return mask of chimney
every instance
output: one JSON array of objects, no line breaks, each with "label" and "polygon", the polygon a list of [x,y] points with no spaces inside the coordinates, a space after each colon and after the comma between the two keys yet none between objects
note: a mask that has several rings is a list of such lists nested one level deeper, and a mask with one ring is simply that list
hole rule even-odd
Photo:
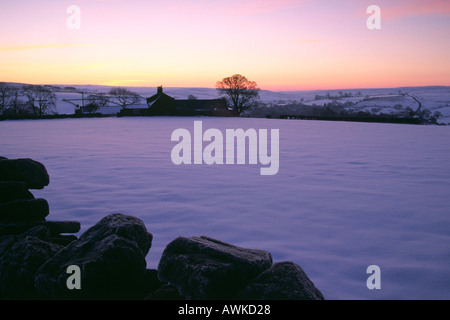
[{"label": "chimney", "polygon": [[163,87],[162,86],[158,86],[157,89],[157,94],[159,95],[163,93]]}]

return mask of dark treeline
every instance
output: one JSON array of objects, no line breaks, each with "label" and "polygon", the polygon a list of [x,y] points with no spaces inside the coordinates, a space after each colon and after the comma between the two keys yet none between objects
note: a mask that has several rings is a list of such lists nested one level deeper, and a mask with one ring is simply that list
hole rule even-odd
[{"label": "dark treeline", "polygon": [[31,115],[0,115],[0,121],[7,120],[32,120],[53,119],[64,119],[91,118],[97,118],[116,117],[116,115],[110,115],[98,113],[85,114],[81,114],[77,113],[78,114],[57,114],[37,116]]},{"label": "dark treeline", "polygon": [[335,120],[350,121],[373,122],[408,123],[413,124],[437,124],[438,114],[433,114],[428,110],[414,111],[412,108],[408,107],[393,114],[380,113],[376,114],[368,111],[356,110],[348,109],[348,103],[342,103],[335,101],[320,106],[314,105],[306,105],[301,102],[291,102],[287,104],[279,105],[274,105],[268,106],[262,103],[255,106],[244,115],[248,117],[263,118],[294,119],[319,120]]},{"label": "dark treeline", "polygon": [[57,98],[54,92],[45,86],[35,85],[29,85],[17,86],[4,83],[0,83],[0,115],[5,116],[27,116],[40,117],[46,115],[56,114],[56,102]]},{"label": "dark treeline", "polygon": [[[4,82],[0,82],[0,119],[6,119],[59,118],[56,109],[56,105],[57,97],[54,91],[62,91],[60,87],[45,85],[25,85],[9,84]],[[99,108],[107,106],[110,103],[124,107],[141,102],[142,98],[139,94],[124,88],[113,88],[107,93],[92,93],[84,99],[74,99],[83,101],[76,105],[68,100],[67,101],[75,105],[79,111],[77,115],[100,116],[97,112]],[[73,87],[65,87],[64,91],[83,93],[78,91]]]},{"label": "dark treeline", "polygon": [[[54,92],[61,88],[52,86],[30,85],[17,85],[0,82],[0,120],[27,119],[48,119],[94,117],[106,117],[111,115],[103,115],[97,112],[100,107],[107,106],[110,102],[123,107],[141,102],[142,97],[135,93],[123,88],[112,88],[109,93],[100,93],[90,94],[85,100],[86,104],[77,108],[78,112],[72,115],[58,115],[56,111],[56,104],[57,98]],[[438,111],[432,114],[429,110],[422,108],[415,110],[409,107],[403,109],[401,106],[396,106],[397,112],[393,114],[378,113],[351,109],[354,103],[350,101],[340,102],[338,98],[352,96],[350,94],[340,92],[338,96],[327,95],[323,96],[316,96],[316,100],[324,98],[329,99],[337,99],[323,105],[307,105],[300,101],[288,101],[288,103],[267,105],[260,101],[253,104],[251,108],[243,112],[242,117],[264,118],[321,120],[336,120],[370,122],[385,122],[419,124],[437,124],[438,117],[442,116]],[[72,91],[76,92],[76,88],[65,87],[64,91]],[[361,96],[360,92],[355,96]]]}]

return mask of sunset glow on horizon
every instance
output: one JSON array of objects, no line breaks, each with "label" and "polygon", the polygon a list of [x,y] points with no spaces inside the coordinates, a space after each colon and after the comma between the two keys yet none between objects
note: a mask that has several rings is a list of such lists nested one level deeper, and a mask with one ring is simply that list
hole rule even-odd
[{"label": "sunset glow on horizon", "polygon": [[[153,87],[159,85],[170,87],[214,87],[215,83],[225,77],[238,73],[257,83],[262,90],[315,90],[361,88],[382,88],[407,86],[450,85],[450,0],[380,0],[376,1],[354,0],[233,0],[229,1],[205,0],[182,1],[178,0],[154,1],[132,0],[64,0],[58,1],[0,0],[0,26],[1,30],[0,57],[0,81],[39,84],[89,84],[136,87]],[[365,23],[370,16],[365,10],[374,3],[381,8],[381,30],[370,30]],[[71,14],[66,11],[72,4],[80,8],[80,29],[70,29],[67,24]]]}]

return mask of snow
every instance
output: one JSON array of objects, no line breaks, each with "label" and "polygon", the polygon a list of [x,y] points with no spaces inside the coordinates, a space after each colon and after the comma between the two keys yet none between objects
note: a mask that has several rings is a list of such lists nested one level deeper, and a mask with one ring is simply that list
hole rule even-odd
[{"label": "snow", "polygon": [[[412,87],[369,89],[354,89],[307,91],[280,91],[260,90],[260,96],[261,102],[271,105],[281,106],[294,102],[301,102],[306,105],[322,106],[326,104],[337,102],[342,104],[353,103],[346,109],[356,111],[366,111],[376,114],[400,114],[408,107],[414,110],[418,110],[418,103],[412,97],[420,100],[422,104],[422,109],[428,109],[433,113],[437,110],[444,116],[438,119],[438,123],[445,124],[450,123],[449,111],[450,107],[450,87],[438,86],[430,86],[428,87]],[[59,114],[74,114],[75,106],[63,100],[66,99],[81,99],[81,92],[85,92],[86,98],[89,94],[102,92],[106,93],[112,88],[108,86],[84,85],[78,85],[70,86],[77,89],[78,93],[62,89],[67,85],[59,85],[54,88],[62,88],[55,91],[58,99],[56,110]],[[213,99],[220,98],[215,88],[190,88],[168,87],[163,89],[165,93],[177,99],[186,99],[191,95],[201,99]],[[130,90],[138,93],[144,98],[150,97],[156,93],[156,88],[148,87],[126,87]],[[105,114],[115,114],[121,109],[114,103],[98,111]],[[335,99],[322,99],[316,100],[316,94],[324,98],[328,93]]]},{"label": "snow", "polygon": [[[49,172],[51,183],[46,189],[33,191],[35,196],[47,199],[50,205],[49,220],[73,220],[82,222],[82,233],[106,215],[119,212],[141,218],[155,238],[147,260],[148,268],[156,268],[162,252],[167,244],[178,236],[208,236],[237,245],[271,252],[275,262],[292,261],[300,265],[327,299],[450,299],[450,257],[450,196],[450,132],[449,127],[314,121],[225,118],[139,117],[133,118],[71,119],[10,121],[0,122],[0,155],[10,158],[32,158],[43,163]],[[194,120],[203,120],[203,129],[280,129],[280,170],[276,176],[260,176],[260,165],[201,165],[177,166],[172,163],[170,154],[175,143],[171,141],[171,133],[178,128],[193,130]],[[371,265],[381,266],[382,290],[368,290],[366,268]]]},{"label": "snow", "polygon": [[[346,110],[369,112],[375,114],[382,114],[402,115],[407,107],[417,111],[419,106],[415,98],[421,102],[423,110],[427,109],[433,114],[437,110],[443,115],[436,121],[441,124],[450,124],[450,86],[428,86],[423,87],[376,88],[362,89],[353,89],[298,91],[281,91],[259,90],[260,101],[270,106],[281,106],[293,103],[301,103],[307,105],[325,106],[325,104],[336,103],[347,104]],[[57,114],[74,114],[76,104],[82,105],[83,91],[85,100],[90,94],[99,93],[108,93],[112,87],[99,85],[74,85],[58,84],[45,86],[54,91],[57,97],[56,110]],[[162,87],[165,93],[177,99],[188,99],[190,95],[200,99],[216,99],[220,97],[216,89],[210,88],[167,87]],[[157,91],[157,87],[125,87],[128,89],[141,95],[143,99],[153,96]],[[111,115],[117,114],[121,108],[117,102],[110,102],[107,107],[100,108],[98,112]],[[10,85],[19,87],[23,84],[15,83]],[[142,100],[139,104],[144,104],[146,100]]]}]

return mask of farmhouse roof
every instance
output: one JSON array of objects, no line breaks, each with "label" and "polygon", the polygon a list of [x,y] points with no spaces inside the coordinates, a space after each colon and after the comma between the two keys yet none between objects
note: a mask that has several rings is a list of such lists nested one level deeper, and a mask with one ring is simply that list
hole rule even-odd
[{"label": "farmhouse roof", "polygon": [[155,103],[156,101],[162,97],[169,98],[173,100],[175,98],[173,98],[169,96],[163,92],[163,87],[161,86],[160,85],[157,89],[157,93],[154,95],[148,98],[147,99],[147,103],[149,107]]}]

